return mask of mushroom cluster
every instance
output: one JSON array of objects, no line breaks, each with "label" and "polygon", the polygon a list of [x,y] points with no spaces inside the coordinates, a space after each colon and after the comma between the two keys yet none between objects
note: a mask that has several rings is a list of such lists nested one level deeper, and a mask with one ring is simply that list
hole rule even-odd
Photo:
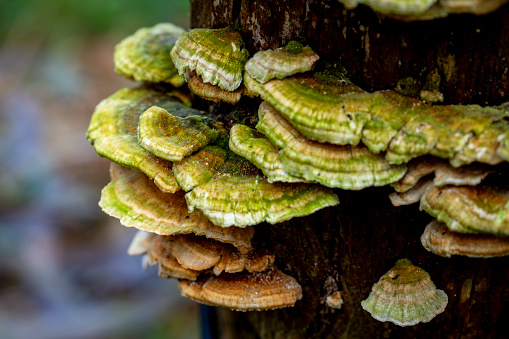
[{"label": "mushroom cluster", "polygon": [[[421,208],[439,220],[428,227],[421,240],[425,248],[439,255],[496,256],[509,254],[509,190],[499,183],[500,164],[509,160],[509,113],[507,106],[491,107],[433,104],[442,101],[429,94],[412,97],[391,89],[370,93],[353,84],[339,65],[317,61],[320,57],[309,47],[295,41],[275,50],[259,51],[250,59],[240,33],[231,27],[220,29],[196,29],[186,32],[162,24],[149,29],[143,29],[119,44],[115,52],[116,69],[118,73],[144,82],[139,88],[121,90],[101,102],[94,112],[87,136],[99,155],[112,160],[111,181],[102,191],[100,207],[124,225],[140,229],[129,250],[129,254],[142,255],[147,265],[158,265],[160,276],[177,278],[183,295],[204,304],[225,306],[237,310],[261,310],[292,306],[302,297],[302,290],[297,281],[277,268],[277,258],[253,238],[256,225],[265,222],[276,224],[339,204],[339,199],[332,189],[359,190],[369,187],[391,185],[397,190],[389,197],[395,206],[421,202]],[[403,259],[378,282],[362,307],[380,321],[391,321],[403,327],[429,321],[446,307],[447,297],[443,291],[437,290],[426,272]],[[258,102],[249,114],[253,123],[248,126],[232,114],[227,117],[191,108],[194,96],[233,105],[244,99]],[[343,300],[339,291],[326,302],[331,307],[340,308]],[[189,90],[176,88],[178,76],[184,77]],[[427,9],[435,2],[421,3]]]}]

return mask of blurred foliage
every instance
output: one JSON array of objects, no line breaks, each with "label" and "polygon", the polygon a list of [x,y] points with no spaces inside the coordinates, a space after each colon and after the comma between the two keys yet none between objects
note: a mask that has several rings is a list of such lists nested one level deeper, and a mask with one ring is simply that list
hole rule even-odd
[{"label": "blurred foliage", "polygon": [[172,22],[187,29],[189,18],[189,0],[88,0],[84,1],[78,0],[0,0],[0,46],[8,40],[9,44],[39,42],[51,44],[56,41],[77,36],[86,38],[110,33],[114,35],[122,36],[133,33],[138,28],[153,25],[160,22]]}]

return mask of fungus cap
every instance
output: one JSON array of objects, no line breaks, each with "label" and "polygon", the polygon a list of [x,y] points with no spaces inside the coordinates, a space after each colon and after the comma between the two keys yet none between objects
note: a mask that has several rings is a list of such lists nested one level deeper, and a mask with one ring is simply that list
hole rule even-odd
[{"label": "fungus cap", "polygon": [[246,72],[254,79],[262,83],[264,83],[274,78],[281,79],[294,74],[306,72],[312,70],[319,57],[309,46],[304,46],[300,43],[296,41],[290,41],[288,44],[281,48],[274,50],[259,51],[246,63],[245,68]]},{"label": "fungus cap", "polygon": [[242,81],[243,70],[249,54],[244,45],[241,34],[229,27],[220,29],[211,29],[197,28],[183,34],[179,38],[172,50],[170,54],[173,61],[180,74],[184,74],[187,69],[195,70],[197,74],[201,76],[203,82],[218,86],[222,89],[228,91],[234,91],[239,87]]},{"label": "fungus cap", "polygon": [[160,158],[170,161],[181,161],[184,157],[193,153],[208,144],[216,140],[220,133],[226,133],[222,125],[207,117],[203,116],[203,112],[189,108],[184,112],[180,112],[180,116],[175,116],[163,108],[155,106],[151,106],[140,117],[138,128],[138,139],[141,146],[146,150]]},{"label": "fungus cap", "polygon": [[343,146],[316,142],[308,140],[304,137],[281,115],[271,106],[267,102],[263,102],[259,109],[259,119],[257,127],[273,144],[280,148],[279,155],[284,171],[291,175],[302,178],[308,181],[317,182],[326,186],[357,190],[372,186],[382,186],[399,180],[406,172],[406,165],[389,165],[382,155],[373,154],[364,145],[354,146],[349,145]]},{"label": "fungus cap", "polygon": [[421,237],[421,243],[425,249],[435,254],[445,257],[450,257],[453,255],[458,255],[479,258],[486,258],[504,256],[509,255],[509,237],[500,237],[490,234],[464,234],[450,231],[444,223],[435,220],[428,224]]},{"label": "fungus cap", "polygon": [[139,118],[144,111],[150,107],[155,105],[175,113],[191,109],[175,101],[172,97],[160,92],[145,88],[130,89],[124,88],[99,103],[94,112],[87,133],[87,137],[99,155],[107,158],[121,165],[141,171],[154,181],[162,191],[174,193],[180,189],[176,182],[171,169],[171,163],[158,158],[141,147],[138,142],[137,133]]},{"label": "fungus cap", "polygon": [[224,306],[234,310],[242,311],[257,310],[268,310],[294,306],[295,303],[302,298],[302,291],[301,287],[294,278],[285,274],[278,270],[273,268],[260,272],[248,273],[222,274],[218,276],[212,276],[196,282],[183,280],[179,282],[179,287],[183,296],[188,297],[196,301],[209,305],[220,306]]},{"label": "fungus cap", "polygon": [[195,71],[191,71],[188,69],[185,74],[185,79],[188,85],[192,92],[200,97],[216,102],[222,101],[230,104],[234,104],[238,102],[241,98],[245,91],[244,85],[240,85],[236,90],[232,91],[227,91],[220,88],[219,86],[204,82],[201,78]]},{"label": "fungus cap", "polygon": [[408,326],[415,325],[420,322],[430,322],[435,316],[444,311],[448,301],[448,298],[444,291],[437,289],[431,280],[429,274],[420,268],[413,265],[409,259],[400,259],[393,268],[380,278],[380,279],[373,287],[367,299],[361,302],[362,308],[371,314],[373,318],[383,322],[388,321],[392,322],[400,326]]},{"label": "fungus cap", "polygon": [[446,223],[450,230],[463,233],[489,233],[501,236],[509,236],[509,191],[505,188],[487,184],[475,186],[458,186],[430,187],[421,200],[420,208],[436,218],[439,221]]},{"label": "fungus cap", "polygon": [[115,48],[114,56],[115,68],[115,72],[120,75],[139,81],[154,82],[167,82],[177,87],[181,86],[184,82],[183,76],[179,75],[170,57],[170,52],[178,38],[185,30],[170,23],[161,23],[149,28],[142,28],[138,30],[132,35],[121,41]]},{"label": "fungus cap", "polygon": [[199,211],[189,212],[185,200],[183,191],[172,194],[162,192],[142,173],[125,168],[112,163],[112,170],[116,173],[113,180],[102,190],[101,197],[99,204],[106,214],[118,218],[123,225],[162,235],[193,233],[215,239],[222,242],[230,243],[244,253],[251,249],[251,239],[254,233],[253,229],[230,228],[226,229],[215,226]]}]

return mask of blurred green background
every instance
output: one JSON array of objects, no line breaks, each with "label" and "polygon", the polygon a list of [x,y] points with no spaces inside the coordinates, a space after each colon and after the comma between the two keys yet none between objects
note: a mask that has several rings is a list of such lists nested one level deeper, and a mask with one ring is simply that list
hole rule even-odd
[{"label": "blurred green background", "polygon": [[142,270],[140,257],[128,257],[125,251],[136,230],[122,227],[118,221],[105,215],[97,205],[101,188],[109,182],[108,160],[99,158],[84,136],[95,105],[118,89],[136,84],[113,73],[113,52],[115,44],[141,27],[150,26],[160,22],[172,22],[188,29],[189,5],[188,0],[0,0],[0,304],[0,339],[115,338],[199,338],[198,306],[180,297],[175,281],[158,278],[156,269]]}]

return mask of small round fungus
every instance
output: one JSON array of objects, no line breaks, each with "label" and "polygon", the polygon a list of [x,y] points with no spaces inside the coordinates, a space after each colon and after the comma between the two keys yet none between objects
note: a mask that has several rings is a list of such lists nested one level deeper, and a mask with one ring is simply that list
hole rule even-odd
[{"label": "small round fungus", "polygon": [[393,268],[380,278],[380,279],[373,287],[367,299],[361,302],[362,308],[371,314],[373,318],[383,322],[389,321],[401,326],[410,326],[415,325],[420,322],[429,322],[437,315],[443,312],[448,302],[448,298],[444,291],[437,289],[434,284],[430,279],[430,275],[425,271],[420,268],[413,265],[409,259],[400,259]]},{"label": "small round fungus", "polygon": [[167,82],[177,87],[181,86],[184,82],[183,76],[179,75],[170,57],[170,52],[178,38],[185,30],[170,23],[161,23],[149,28],[141,28],[132,35],[121,41],[115,48],[114,58],[115,66],[115,72],[120,75],[139,81],[152,82],[156,83],[161,82]]}]

